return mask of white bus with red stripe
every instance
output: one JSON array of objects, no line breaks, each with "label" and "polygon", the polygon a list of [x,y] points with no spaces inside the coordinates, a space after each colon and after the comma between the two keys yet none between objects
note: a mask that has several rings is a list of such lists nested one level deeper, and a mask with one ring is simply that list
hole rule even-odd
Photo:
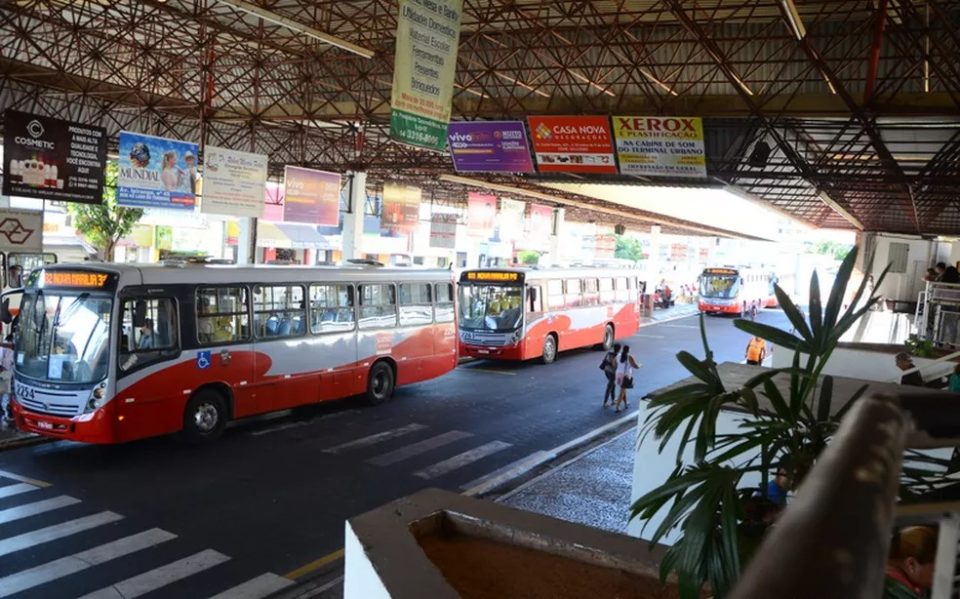
[{"label": "white bus with red stripe", "polygon": [[713,267],[704,269],[699,278],[698,308],[700,312],[711,314],[715,313],[745,316],[753,309],[774,308],[777,304],[774,287],[778,280],[774,273],[753,269],[742,269],[727,267]]},{"label": "white bus with red stripe", "polygon": [[546,363],[554,362],[559,351],[596,345],[605,348],[611,347],[615,340],[632,336],[639,330],[640,298],[644,284],[639,280],[637,271],[631,269],[579,268],[467,270],[461,273],[459,283],[459,323],[461,356],[489,359],[525,360],[539,358]]},{"label": "white bus with red stripe", "polygon": [[217,438],[228,420],[323,401],[363,394],[374,404],[389,400],[395,387],[440,376],[456,367],[457,351],[453,280],[450,271],[356,267],[345,268],[105,265],[54,265],[34,272],[25,285],[16,334],[14,411],[19,428],[54,437],[94,443],[114,443],[177,432],[193,440]]}]

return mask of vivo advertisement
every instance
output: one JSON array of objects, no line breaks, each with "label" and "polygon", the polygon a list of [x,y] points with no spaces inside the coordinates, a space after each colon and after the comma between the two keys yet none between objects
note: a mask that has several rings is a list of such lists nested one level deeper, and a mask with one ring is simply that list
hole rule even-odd
[{"label": "vivo advertisement", "polygon": [[119,173],[117,191],[117,203],[123,206],[193,210],[196,204],[197,158],[198,146],[192,143],[122,131],[119,137]]},{"label": "vivo advertisement", "polygon": [[490,121],[477,121],[473,122],[451,122],[448,128],[448,142],[456,171],[461,172],[502,172],[529,173],[533,172],[533,165],[523,122],[515,121],[494,122]]}]

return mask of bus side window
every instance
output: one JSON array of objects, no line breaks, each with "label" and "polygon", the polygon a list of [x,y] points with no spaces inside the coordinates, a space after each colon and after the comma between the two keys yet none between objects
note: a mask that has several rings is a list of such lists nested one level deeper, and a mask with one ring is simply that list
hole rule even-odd
[{"label": "bus side window", "polygon": [[429,324],[433,321],[431,293],[431,286],[427,283],[401,283],[400,288],[400,297],[399,320],[400,326],[415,326]]},{"label": "bus side window", "polygon": [[197,290],[197,321],[198,340],[201,346],[220,345],[250,340],[250,331],[248,310],[249,304],[247,288],[238,287],[205,287]]},{"label": "bus side window", "polygon": [[611,303],[615,300],[614,287],[614,280],[608,277],[599,279],[599,300],[601,304],[606,304]]},{"label": "bus side window", "polygon": [[395,327],[397,323],[397,302],[395,285],[389,284],[363,284],[359,286],[360,292],[360,312],[359,325],[361,329],[384,328]]},{"label": "bus side window", "polygon": [[626,302],[629,298],[629,294],[627,284],[628,279],[625,277],[617,277],[615,280],[615,300],[621,302]]},{"label": "bus side window", "polygon": [[311,329],[312,333],[323,333],[352,331],[355,323],[354,304],[354,290],[352,286],[347,284],[312,284],[310,289]]},{"label": "bus side window", "polygon": [[588,306],[598,305],[599,301],[599,292],[598,279],[594,278],[583,279],[583,305]]},{"label": "bus side window", "polygon": [[254,287],[255,328],[257,336],[261,338],[284,338],[302,335],[305,331],[305,307],[303,297],[303,288],[298,285],[273,285]]},{"label": "bus side window", "polygon": [[454,299],[453,284],[449,283],[438,283],[434,285],[435,293],[434,297],[435,301],[435,321],[439,323],[442,322],[454,322]]},{"label": "bus side window", "polygon": [[563,308],[564,304],[563,283],[561,280],[551,280],[547,282],[547,305],[549,309]]},{"label": "bus side window", "polygon": [[581,281],[578,279],[567,279],[565,282],[565,305],[568,307],[575,307],[580,306],[582,302],[581,293]]},{"label": "bus side window", "polygon": [[175,299],[151,297],[124,299],[122,306],[120,362],[120,371],[129,371],[136,367],[142,367],[179,354],[179,342],[177,313]]}]

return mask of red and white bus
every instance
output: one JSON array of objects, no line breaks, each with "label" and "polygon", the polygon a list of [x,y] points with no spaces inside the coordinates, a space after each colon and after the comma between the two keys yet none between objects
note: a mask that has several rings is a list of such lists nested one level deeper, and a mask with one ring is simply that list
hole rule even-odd
[{"label": "red and white bus", "polygon": [[460,355],[479,358],[521,360],[539,358],[545,363],[553,363],[559,351],[594,345],[610,348],[615,340],[635,335],[639,327],[639,298],[642,285],[635,270],[589,268],[559,269],[530,269],[466,270],[461,273],[459,285],[459,311]]},{"label": "red and white bus", "polygon": [[198,266],[62,265],[37,269],[25,284],[16,336],[14,411],[19,428],[54,437],[94,443],[114,443],[177,432],[194,441],[217,438],[228,420],[363,393],[373,405],[390,399],[395,387],[437,377],[455,368],[457,361],[454,285],[450,271],[350,267],[338,268]]},{"label": "red and white bus", "polygon": [[699,311],[706,313],[721,313],[745,316],[754,308],[758,310],[767,307],[776,307],[777,303],[774,288],[778,278],[772,273],[749,269],[724,268],[705,268],[699,278]]}]

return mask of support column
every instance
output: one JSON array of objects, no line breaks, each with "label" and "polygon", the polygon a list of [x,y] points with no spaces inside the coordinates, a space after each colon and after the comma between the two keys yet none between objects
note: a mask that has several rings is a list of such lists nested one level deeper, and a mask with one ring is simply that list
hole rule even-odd
[{"label": "support column", "polygon": [[255,242],[253,238],[253,230],[256,222],[256,218],[239,218],[238,223],[237,258],[237,265],[249,265],[254,263],[255,249],[253,246]]},{"label": "support column", "polygon": [[547,259],[547,265],[560,265],[563,261],[560,250],[564,242],[564,234],[566,229],[565,222],[565,210],[557,207],[554,211],[554,222],[553,233],[549,240]]},{"label": "support column", "polygon": [[366,172],[353,172],[346,175],[351,178],[348,184],[348,208],[343,217],[342,246],[343,260],[358,259],[363,257],[361,246],[363,232],[364,210],[366,198]]}]

